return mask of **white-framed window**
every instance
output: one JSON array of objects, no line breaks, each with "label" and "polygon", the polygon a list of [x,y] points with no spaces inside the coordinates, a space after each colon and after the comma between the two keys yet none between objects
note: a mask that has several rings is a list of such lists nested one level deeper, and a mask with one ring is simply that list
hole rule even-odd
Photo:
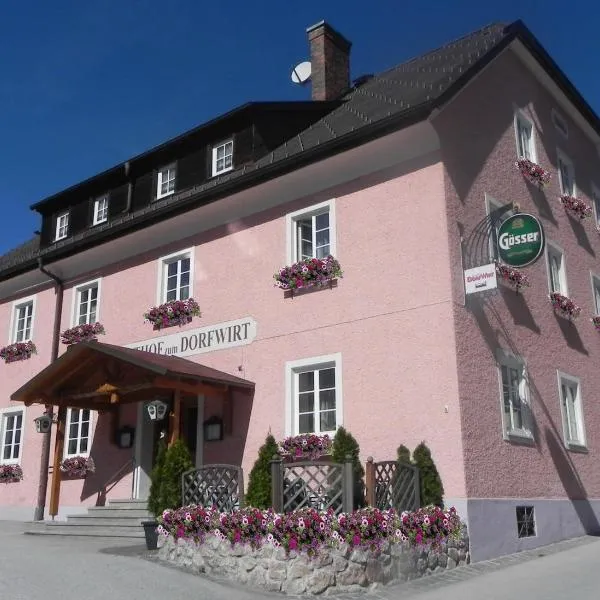
[{"label": "white-framed window", "polygon": [[25,342],[30,341],[33,336],[33,331],[35,312],[35,307],[36,301],[35,296],[16,301],[13,305],[12,312],[10,333],[9,337],[10,343]]},{"label": "white-framed window", "polygon": [[194,249],[192,248],[159,259],[158,303],[162,303],[177,300],[185,300],[193,296]]},{"label": "white-framed window", "polygon": [[106,222],[108,219],[108,211],[109,199],[107,194],[98,198],[94,200],[93,217],[93,225],[97,225]]},{"label": "white-framed window", "polygon": [[568,297],[568,290],[566,273],[565,256],[564,251],[552,242],[547,242],[546,247],[546,254],[548,278],[549,292],[557,292]]},{"label": "white-framed window", "polygon": [[83,409],[69,408],[67,411],[64,451],[65,457],[81,456],[85,456],[89,455],[91,443],[91,431],[92,417],[90,409]]},{"label": "white-framed window", "polygon": [[212,150],[212,176],[215,176],[233,169],[233,140],[231,139],[214,146]]},{"label": "white-framed window", "polygon": [[581,386],[580,380],[577,378],[558,371],[559,394],[560,398],[565,444],[568,449],[584,449],[586,446],[586,441],[583,412]]},{"label": "white-framed window", "polygon": [[99,321],[100,284],[100,279],[98,279],[75,287],[73,298],[73,319],[72,317],[73,326],[88,324],[93,324]]},{"label": "white-framed window", "polygon": [[343,421],[342,388],[342,370],[341,353],[295,361],[286,362],[286,434],[291,435],[297,435],[306,433],[325,434],[334,434]]},{"label": "white-framed window", "polygon": [[325,258],[329,255],[336,256],[336,235],[335,212],[335,203],[332,199],[286,215],[287,243],[287,263],[294,263],[307,258]]},{"label": "white-framed window", "polygon": [[594,211],[596,226],[600,233],[600,187],[594,184],[593,183],[591,187],[592,201]]},{"label": "white-framed window", "polygon": [[16,407],[9,407],[0,410],[0,464],[19,464],[21,460],[23,444],[24,414],[24,409]]},{"label": "white-framed window", "polygon": [[569,133],[568,126],[566,122],[562,116],[554,109],[552,109],[551,114],[552,121],[554,125],[557,130],[565,139],[568,138]]},{"label": "white-framed window", "polygon": [[56,222],[55,241],[61,240],[67,237],[69,228],[69,212],[68,212],[57,215]]},{"label": "white-framed window", "polygon": [[526,364],[522,359],[503,349],[498,349],[497,354],[501,395],[503,427],[503,434],[506,439],[518,438],[533,439],[533,423],[527,379]]},{"label": "white-framed window", "polygon": [[156,197],[159,199],[167,196],[173,194],[175,190],[176,174],[176,164],[174,163],[165,167],[164,167],[158,171]]},{"label": "white-framed window", "polygon": [[573,162],[562,152],[558,149],[557,156],[557,161],[561,193],[576,197],[575,171]]},{"label": "white-framed window", "polygon": [[536,152],[535,148],[534,129],[532,121],[521,111],[517,110],[515,113],[514,121],[517,150],[517,156],[520,158],[527,159],[533,162],[537,162]]},{"label": "white-framed window", "polygon": [[489,252],[491,261],[498,259],[498,231],[501,224],[509,217],[513,214],[512,208],[512,204],[506,203],[503,204],[486,193],[485,198],[486,212],[489,222]]},{"label": "white-framed window", "polygon": [[600,315],[600,277],[592,272],[591,274],[592,292],[594,312],[594,315]]}]

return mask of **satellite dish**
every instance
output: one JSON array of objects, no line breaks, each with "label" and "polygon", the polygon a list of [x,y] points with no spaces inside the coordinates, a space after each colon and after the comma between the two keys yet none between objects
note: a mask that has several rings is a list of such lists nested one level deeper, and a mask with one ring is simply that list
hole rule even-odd
[{"label": "satellite dish", "polygon": [[311,76],[311,62],[306,61],[297,65],[293,70],[291,74],[291,80],[296,84],[303,85],[309,81]]}]

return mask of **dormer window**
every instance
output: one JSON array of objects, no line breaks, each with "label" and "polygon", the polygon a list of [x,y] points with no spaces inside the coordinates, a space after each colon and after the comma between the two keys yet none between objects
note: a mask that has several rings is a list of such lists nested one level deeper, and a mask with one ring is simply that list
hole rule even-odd
[{"label": "dormer window", "polygon": [[108,204],[109,200],[107,195],[105,195],[94,200],[93,225],[97,225],[106,222],[108,219]]},{"label": "dormer window", "polygon": [[174,163],[159,170],[157,181],[157,191],[156,195],[157,199],[165,197],[174,193],[175,189],[176,173],[176,165]]},{"label": "dormer window", "polygon": [[213,147],[212,152],[212,176],[218,175],[233,169],[233,140],[231,139]]},{"label": "dormer window", "polygon": [[56,222],[56,226],[55,241],[61,240],[67,237],[68,233],[69,223],[69,213],[65,212],[57,216]]}]

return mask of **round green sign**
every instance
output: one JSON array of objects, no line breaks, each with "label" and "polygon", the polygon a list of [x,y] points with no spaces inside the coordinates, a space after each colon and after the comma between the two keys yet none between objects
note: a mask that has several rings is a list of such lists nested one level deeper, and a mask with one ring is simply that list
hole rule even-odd
[{"label": "round green sign", "polygon": [[539,220],[531,214],[521,213],[511,216],[499,226],[497,237],[499,259],[509,266],[522,267],[530,264],[536,261],[542,253],[544,246],[544,235],[543,228]]}]

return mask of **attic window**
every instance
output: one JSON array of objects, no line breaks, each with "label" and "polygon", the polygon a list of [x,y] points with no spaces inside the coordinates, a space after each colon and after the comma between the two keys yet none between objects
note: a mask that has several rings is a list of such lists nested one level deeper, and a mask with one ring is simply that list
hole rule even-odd
[{"label": "attic window", "polygon": [[67,212],[61,214],[57,216],[56,223],[55,241],[61,240],[67,237],[68,233],[69,223],[69,213]]},{"label": "attic window", "polygon": [[108,218],[108,196],[105,195],[96,199],[94,203],[93,225],[97,225],[106,222]]},{"label": "attic window", "polygon": [[233,169],[233,141],[231,139],[213,147],[212,152],[212,175],[215,176]]},{"label": "attic window", "polygon": [[563,137],[568,138],[568,126],[565,120],[553,109],[552,112],[552,120],[555,127]]}]

